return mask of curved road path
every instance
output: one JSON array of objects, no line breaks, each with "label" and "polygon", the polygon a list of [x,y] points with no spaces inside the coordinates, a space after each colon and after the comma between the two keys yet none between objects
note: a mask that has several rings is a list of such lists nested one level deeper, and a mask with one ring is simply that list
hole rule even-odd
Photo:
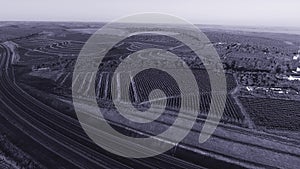
[{"label": "curved road path", "polygon": [[31,156],[35,160],[47,167],[52,168],[134,168],[201,168],[192,164],[173,157],[169,155],[162,155],[157,157],[145,159],[129,159],[120,157],[109,153],[99,147],[88,138],[82,129],[79,123],[76,119],[66,115],[44,104],[23,91],[14,81],[14,72],[11,65],[12,59],[12,51],[4,44],[0,44],[0,68],[1,66],[0,79],[0,127],[2,130],[6,129],[8,138],[16,145]]}]

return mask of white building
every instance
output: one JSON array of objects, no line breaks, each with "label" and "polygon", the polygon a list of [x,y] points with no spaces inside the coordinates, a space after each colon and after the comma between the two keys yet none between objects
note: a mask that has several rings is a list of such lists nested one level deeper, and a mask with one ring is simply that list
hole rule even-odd
[{"label": "white building", "polygon": [[298,60],[300,57],[300,48],[295,56],[293,56],[293,60]]}]

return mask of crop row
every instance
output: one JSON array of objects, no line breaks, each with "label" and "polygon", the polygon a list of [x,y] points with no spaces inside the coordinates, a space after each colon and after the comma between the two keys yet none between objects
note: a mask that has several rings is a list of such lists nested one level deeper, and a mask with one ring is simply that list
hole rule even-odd
[{"label": "crop row", "polygon": [[257,126],[265,128],[274,129],[288,130],[293,131],[300,131],[300,101],[290,100],[277,99],[267,98],[239,97],[239,98],[246,110],[250,117]]},{"label": "crop row", "polygon": [[[211,96],[211,92],[204,91],[200,91],[200,96],[195,95],[193,92],[187,93],[178,93],[175,87],[174,92],[169,85],[164,88],[164,86],[173,80],[167,81],[168,77],[162,80],[151,80],[151,78],[146,77],[144,78],[136,79],[130,89],[130,90],[122,88],[120,83],[122,83],[120,80],[114,79],[117,85],[115,86],[113,90],[116,91],[115,101],[126,102],[130,102],[136,104],[141,104],[146,102],[150,102],[154,106],[164,108],[165,105],[160,105],[163,103],[153,100],[148,101],[148,94],[154,89],[158,88],[162,89],[169,94],[167,105],[167,109],[177,110],[180,106],[185,111],[191,111],[196,105],[200,105],[200,117],[206,117],[210,108]],[[75,89],[78,93],[82,93],[86,97],[91,97],[92,92],[96,92],[96,96],[100,99],[107,100],[112,100],[111,86],[111,82],[112,74],[109,72],[103,72],[96,76],[96,73],[92,72],[88,73],[81,73],[75,77]],[[239,107],[229,93],[226,98],[221,94],[215,93],[214,95],[216,99],[216,106],[219,106],[222,100],[226,99],[226,103],[222,119],[223,123],[243,124],[244,117]],[[96,79],[95,89],[91,88],[91,83],[95,83],[94,78],[98,77],[97,81]],[[125,95],[130,95],[131,100],[126,99]],[[185,104],[181,105],[181,101],[185,99]],[[154,96],[154,98],[161,99],[165,98],[158,98],[161,96]],[[220,107],[217,107],[217,109],[221,110]],[[67,76],[71,76],[70,74]],[[197,104],[197,100],[199,101]]]}]

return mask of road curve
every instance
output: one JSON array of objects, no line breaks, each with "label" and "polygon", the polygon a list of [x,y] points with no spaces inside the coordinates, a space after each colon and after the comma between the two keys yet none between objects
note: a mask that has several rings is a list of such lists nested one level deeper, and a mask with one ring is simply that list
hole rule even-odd
[{"label": "road curve", "polygon": [[0,47],[1,54],[0,63],[1,70],[0,75],[0,106],[2,110],[0,117],[1,122],[0,127],[8,131],[8,137],[12,142],[16,144],[24,151],[30,155],[33,159],[50,168],[168,168],[203,168],[168,155],[164,155],[157,157],[146,159],[133,159],[123,158],[109,153],[99,147],[90,140],[85,134],[77,120],[58,111],[48,106],[34,98],[22,90],[14,81],[14,73],[11,64],[11,51],[5,44],[1,44]]},{"label": "road curve", "polygon": [[[289,140],[276,136],[241,128],[220,124],[220,130],[216,131],[211,139],[212,141],[206,144],[193,147],[185,142],[179,144],[176,148],[175,157],[167,154],[163,154],[156,157],[144,159],[130,159],[117,156],[110,153],[100,148],[90,140],[82,129],[77,119],[56,110],[44,104],[21,89],[14,81],[14,72],[11,64],[12,60],[12,51],[4,44],[0,44],[0,131],[5,132],[9,140],[31,156],[35,160],[49,168],[155,168],[204,168],[183,160],[184,159],[194,162],[200,165],[239,168],[245,166],[252,166],[268,168],[284,166],[297,167],[300,158],[300,147],[294,145],[299,141]],[[192,130],[192,136],[197,135],[200,131]],[[205,120],[198,119],[203,123]],[[214,158],[207,158],[212,155]],[[274,160],[275,157],[281,160]],[[199,150],[200,153],[193,152]],[[233,151],[238,148],[237,152]],[[138,151],[133,149],[132,151]]]}]

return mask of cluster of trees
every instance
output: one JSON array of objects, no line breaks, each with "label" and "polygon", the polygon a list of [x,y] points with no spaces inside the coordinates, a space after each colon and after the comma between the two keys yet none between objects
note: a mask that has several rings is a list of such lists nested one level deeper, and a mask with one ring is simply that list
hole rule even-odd
[{"label": "cluster of trees", "polygon": [[278,85],[278,80],[275,76],[274,74],[270,74],[265,72],[254,72],[256,73],[250,72],[245,72],[243,73],[239,73],[238,76],[238,80],[242,85],[247,86],[252,86],[269,87],[276,87],[277,83]]},{"label": "cluster of trees", "polygon": [[36,65],[33,66],[32,69],[35,70],[43,68],[54,68],[58,67],[61,68],[62,66],[66,67],[67,65],[72,63],[75,60],[73,59],[62,59],[60,60],[59,60],[55,62],[47,63],[43,63]]},{"label": "cluster of trees", "polygon": [[284,60],[276,58],[266,58],[268,57],[261,58],[257,58],[253,57],[253,58],[248,57],[242,58],[237,58],[239,57],[234,58],[230,57],[231,58],[226,58],[226,60],[224,64],[225,69],[228,69],[238,71],[243,71],[262,72],[266,72],[276,74],[291,74],[293,70],[296,70],[298,64],[289,60]]}]

